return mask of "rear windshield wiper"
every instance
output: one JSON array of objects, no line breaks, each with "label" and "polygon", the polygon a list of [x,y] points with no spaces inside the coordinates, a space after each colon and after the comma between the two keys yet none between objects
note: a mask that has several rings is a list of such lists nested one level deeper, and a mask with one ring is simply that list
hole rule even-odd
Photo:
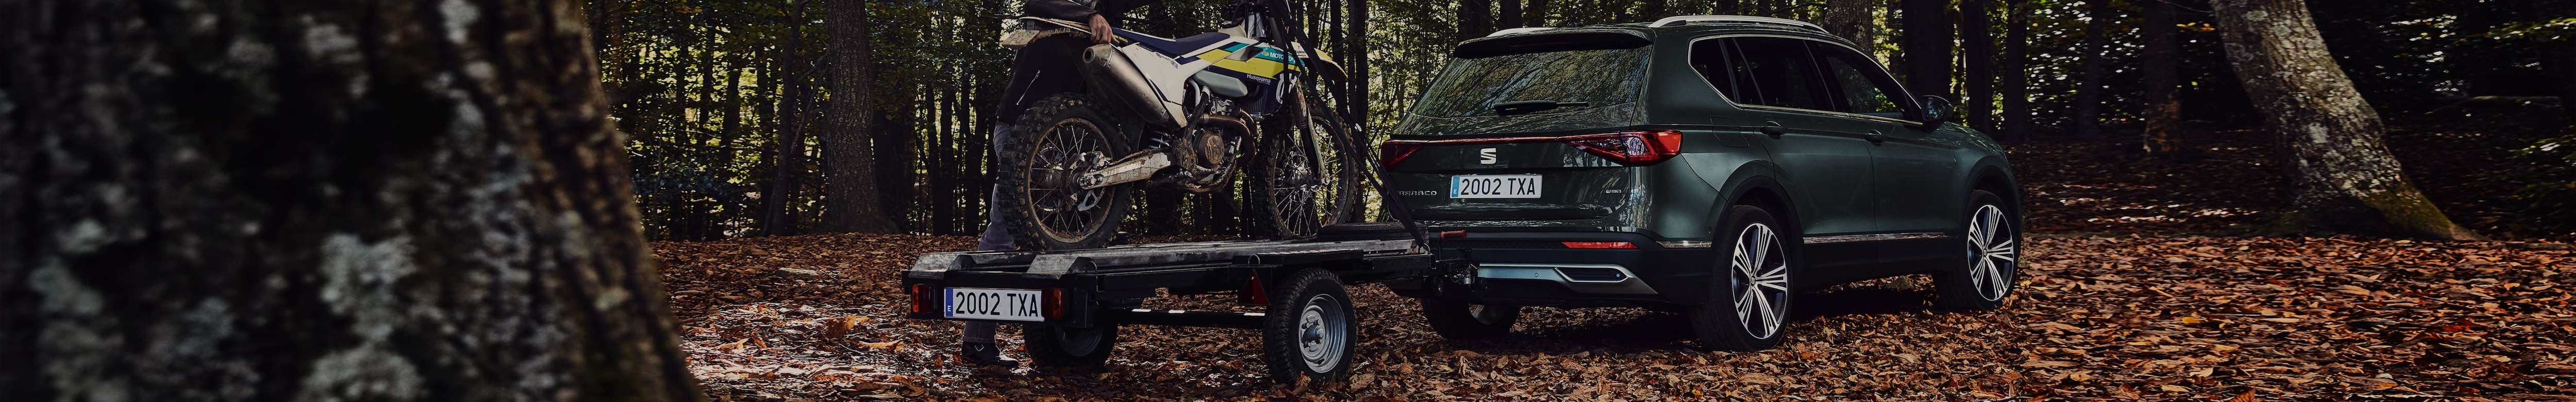
[{"label": "rear windshield wiper", "polygon": [[1505,102],[1496,105],[1491,109],[1499,115],[1513,115],[1531,113],[1559,108],[1588,106],[1589,102],[1575,101],[1533,100],[1529,101],[1519,101]]}]

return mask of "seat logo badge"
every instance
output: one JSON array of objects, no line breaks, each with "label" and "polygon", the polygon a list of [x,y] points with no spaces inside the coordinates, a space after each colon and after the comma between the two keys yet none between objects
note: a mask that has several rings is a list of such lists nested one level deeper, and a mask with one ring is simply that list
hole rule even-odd
[{"label": "seat logo badge", "polygon": [[1484,148],[1479,151],[1481,165],[1482,164],[1490,165],[1498,163],[1498,159],[1496,155],[1497,148]]}]

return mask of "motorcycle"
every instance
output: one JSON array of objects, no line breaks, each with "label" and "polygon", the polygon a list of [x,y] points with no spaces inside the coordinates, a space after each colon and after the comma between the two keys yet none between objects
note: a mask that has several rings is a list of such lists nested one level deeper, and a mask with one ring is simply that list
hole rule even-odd
[{"label": "motorcycle", "polygon": [[[1126,218],[1133,192],[1158,185],[1196,194],[1229,192],[1241,168],[1258,220],[1280,239],[1309,238],[1322,226],[1358,219],[1362,180],[1374,158],[1333,91],[1318,90],[1320,83],[1344,80],[1337,65],[1317,52],[1285,0],[1238,1],[1232,23],[1217,31],[1172,40],[1116,28],[1117,43],[1093,45],[1079,52],[1083,91],[1054,94],[1032,104],[1014,125],[1014,135],[1001,145],[996,165],[999,196],[994,211],[1023,246],[1044,249],[1099,248],[1109,241]],[[1021,16],[1022,28],[1004,39],[1005,45],[1021,45],[1059,35],[1073,35],[1090,44],[1088,27],[1079,22]]]}]

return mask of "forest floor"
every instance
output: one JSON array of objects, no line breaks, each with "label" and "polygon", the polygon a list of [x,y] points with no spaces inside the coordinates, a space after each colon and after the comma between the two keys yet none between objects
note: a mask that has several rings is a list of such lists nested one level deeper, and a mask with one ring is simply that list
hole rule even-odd
[{"label": "forest floor", "polygon": [[[2184,162],[2130,162],[2112,141],[2015,145],[2016,166],[2030,193],[2030,236],[2020,292],[1994,312],[1947,312],[1932,308],[1931,294],[1912,277],[1877,280],[1801,294],[1783,347],[1755,353],[1696,352],[1683,316],[1635,309],[1530,309],[1508,340],[1452,342],[1435,335],[1422,323],[1416,304],[1371,285],[1354,288],[1362,314],[1361,362],[1347,383],[1272,386],[1258,363],[1259,339],[1253,331],[1129,326],[1105,370],[975,369],[952,362],[959,323],[900,319],[907,302],[897,277],[920,253],[969,250],[973,240],[962,236],[816,235],[654,244],[694,372],[717,400],[1194,400],[1225,399],[1384,400],[2177,400],[2576,400],[2576,256],[2562,234],[2513,232],[2517,222],[2486,172],[2515,168],[2498,153],[2529,141],[2503,127],[2431,130],[2398,126],[2389,139],[2420,185],[2463,223],[2514,241],[2435,242],[2357,237],[2262,237],[2247,234],[2281,198],[2279,170],[2260,166],[2269,148],[2256,132],[2212,132],[2193,138],[2207,158]],[[1231,299],[1201,296],[1150,300],[1149,307],[1231,309]],[[1005,326],[1005,349],[1019,346],[1011,326]]]}]

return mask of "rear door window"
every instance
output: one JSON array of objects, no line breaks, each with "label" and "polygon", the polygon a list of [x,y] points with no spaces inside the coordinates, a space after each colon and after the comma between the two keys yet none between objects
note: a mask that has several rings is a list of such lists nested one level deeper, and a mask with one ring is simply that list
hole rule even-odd
[{"label": "rear door window", "polygon": [[1836,111],[1895,119],[1905,119],[1912,105],[1906,102],[1901,87],[1871,60],[1849,49],[1820,44],[1813,47],[1822,55],[1834,90]]},{"label": "rear door window", "polygon": [[1785,38],[1757,37],[1739,37],[1709,40],[1701,43],[1724,42],[1722,52],[1726,57],[1726,74],[1722,82],[1715,75],[1708,78],[1730,99],[1741,104],[1825,111],[1839,111],[1832,101],[1833,97],[1826,92],[1826,84],[1805,40]]}]

